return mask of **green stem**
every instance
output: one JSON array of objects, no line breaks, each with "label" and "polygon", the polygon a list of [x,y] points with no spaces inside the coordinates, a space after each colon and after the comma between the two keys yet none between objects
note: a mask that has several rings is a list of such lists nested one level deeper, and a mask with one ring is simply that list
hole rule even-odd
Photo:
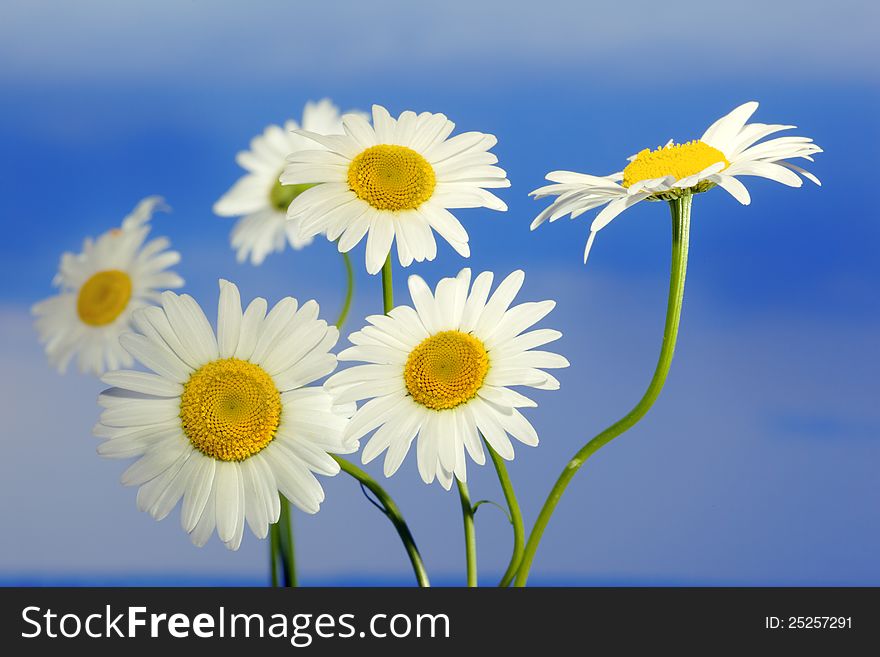
[{"label": "green stem", "polygon": [[392,523],[400,536],[411,562],[419,587],[430,587],[428,575],[413,537],[399,509],[389,494],[367,473],[349,461],[337,455],[331,455],[339,464],[342,470],[358,481],[370,491],[379,501],[382,505],[384,513]]},{"label": "green stem", "polygon": [[388,314],[393,307],[392,264],[390,251],[383,266],[381,275],[382,277],[383,303],[384,313]]},{"label": "green stem", "polygon": [[499,583],[498,587],[508,587],[513,580],[515,576],[524,552],[525,534],[522,516],[516,496],[503,458],[483,439],[496,470],[503,493],[510,512],[510,520],[513,528],[514,542],[512,555],[507,569]]},{"label": "green stem", "polygon": [[467,587],[477,587],[477,567],[476,540],[474,520],[474,511],[470,501],[467,484],[456,478],[460,499],[463,519],[467,573]]},{"label": "green stem", "polygon": [[[381,504],[381,510],[392,523],[405,547],[418,583],[420,587],[430,587],[430,582],[424,564],[413,537],[398,507],[389,494],[367,473],[349,461],[337,455],[332,455],[342,470],[357,480],[377,498]],[[382,271],[383,303],[384,312],[388,313],[393,307],[392,272],[391,255],[390,252],[383,266]]]},{"label": "green stem", "polygon": [[295,559],[295,552],[291,516],[291,509],[289,501],[281,494],[281,511],[278,523],[278,532],[280,545],[283,580],[284,587],[297,587],[297,581]]},{"label": "green stem", "polygon": [[278,564],[280,548],[280,540],[277,523],[275,523],[270,525],[270,561],[271,579],[272,587],[279,587],[278,568]]},{"label": "green stem", "polygon": [[354,287],[354,274],[352,264],[348,253],[341,253],[346,271],[346,295],[337,320],[335,324],[336,328],[341,328],[345,322],[351,306]]},{"label": "green stem", "polygon": [[634,426],[647,413],[658,397],[665,383],[672,361],[678,333],[684,290],[688,253],[690,218],[692,196],[689,194],[669,202],[672,215],[672,258],[668,301],[662,346],[655,372],[644,395],[629,413],[597,435],[580,449],[568,463],[551,490],[531,531],[516,578],[516,586],[525,586],[540,540],[553,513],[567,486],[584,462],[602,447]]}]

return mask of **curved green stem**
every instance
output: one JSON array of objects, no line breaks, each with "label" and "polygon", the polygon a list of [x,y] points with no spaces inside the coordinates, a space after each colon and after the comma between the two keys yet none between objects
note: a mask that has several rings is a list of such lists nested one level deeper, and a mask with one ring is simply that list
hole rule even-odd
[{"label": "curved green stem", "polygon": [[398,507],[391,497],[370,475],[347,460],[337,455],[331,455],[337,462],[342,470],[354,478],[373,493],[384,508],[383,512],[393,524],[399,535],[404,545],[411,562],[417,580],[420,587],[430,587],[428,575],[413,537]]},{"label": "curved green stem", "polygon": [[460,499],[463,519],[464,531],[467,574],[467,587],[477,587],[477,566],[476,539],[474,519],[474,510],[471,504],[467,484],[456,478]]},{"label": "curved green stem", "polygon": [[494,464],[505,499],[509,509],[509,517],[513,528],[514,542],[512,555],[508,567],[499,583],[498,587],[508,587],[513,580],[521,561],[524,550],[525,534],[522,516],[516,496],[503,459],[484,439],[484,443]]},{"label": "curved green stem", "polygon": [[281,511],[278,523],[277,522],[281,556],[283,583],[284,587],[297,587],[297,580],[295,558],[295,549],[293,537],[290,502],[281,494]]},{"label": "curved green stem", "polygon": [[586,460],[602,447],[634,426],[647,413],[658,397],[665,383],[672,361],[678,333],[684,290],[688,253],[690,215],[692,196],[686,195],[669,202],[672,215],[672,259],[668,300],[662,346],[655,372],[644,395],[629,413],[600,433],[581,448],[568,463],[548,495],[530,534],[516,578],[515,586],[525,586],[540,540],[552,515],[568,484]]},{"label": "curved green stem", "polygon": [[392,273],[392,268],[391,253],[389,252],[381,272],[382,279],[383,301],[383,311],[386,315],[393,307],[393,296]]},{"label": "curved green stem", "polygon": [[270,527],[270,535],[269,539],[270,549],[270,563],[271,581],[272,587],[279,587],[278,566],[278,562],[280,550],[280,541],[277,522],[273,524]]},{"label": "curved green stem", "polygon": [[351,306],[354,287],[354,274],[352,264],[348,253],[341,253],[346,271],[346,295],[338,317],[335,324],[336,328],[341,328],[345,322]]}]

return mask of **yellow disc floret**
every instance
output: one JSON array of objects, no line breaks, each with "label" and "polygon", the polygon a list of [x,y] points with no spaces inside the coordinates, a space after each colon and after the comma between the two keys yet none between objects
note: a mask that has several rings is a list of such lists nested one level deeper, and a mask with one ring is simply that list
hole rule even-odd
[{"label": "yellow disc floret", "polygon": [[622,185],[627,188],[639,181],[672,176],[677,180],[700,172],[715,163],[723,162],[725,168],[730,164],[721,151],[699,140],[695,140],[682,144],[671,144],[654,150],[644,149],[624,168]]},{"label": "yellow disc floret", "polygon": [[273,440],[280,421],[282,407],[280,394],[270,376],[258,365],[235,358],[213,360],[195,371],[184,385],[180,408],[180,416],[184,432],[195,448],[210,457],[224,461],[242,461],[259,452]]},{"label": "yellow disc floret", "polygon": [[368,148],[357,155],[350,164],[347,177],[350,188],[361,199],[378,210],[395,211],[415,209],[432,197],[436,183],[436,177],[433,167],[421,154],[405,146],[382,144]]},{"label": "yellow disc floret", "polygon": [[125,272],[118,270],[107,270],[94,273],[80,288],[77,299],[77,312],[80,319],[85,323],[91,326],[102,326],[112,323],[127,307],[131,297],[132,289],[132,282],[130,276]]},{"label": "yellow disc floret", "polygon": [[438,333],[422,341],[409,355],[404,368],[404,379],[407,390],[415,401],[434,410],[451,409],[474,398],[482,385],[489,368],[489,357],[483,343],[473,336],[454,329]]}]

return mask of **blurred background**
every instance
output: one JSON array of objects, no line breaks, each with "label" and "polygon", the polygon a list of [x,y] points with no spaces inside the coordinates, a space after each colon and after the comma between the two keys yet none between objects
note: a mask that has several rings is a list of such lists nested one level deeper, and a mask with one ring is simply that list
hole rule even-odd
[{"label": "blurred background", "polygon": [[[271,255],[261,268],[236,263],[227,238],[234,221],[213,216],[210,206],[241,175],[233,156],[268,124],[299,117],[306,100],[330,97],[345,110],[383,102],[395,114],[405,109],[445,112],[461,129],[497,134],[496,152],[513,185],[500,193],[510,211],[460,210],[474,254],[466,261],[441,243],[437,261],[409,268],[433,282],[466,266],[503,274],[520,267],[528,273],[521,300],[557,299],[558,307],[543,324],[564,331],[555,348],[573,363],[561,374],[562,390],[535,394],[540,406],[529,414],[543,441],[534,450],[520,445],[510,469],[529,527],[562,465],[582,443],[626,411],[647,385],[660,347],[671,244],[668,211],[660,204],[639,204],[602,231],[586,268],[580,261],[592,214],[529,231],[529,222],[545,205],[526,196],[553,169],[609,174],[644,147],[697,138],[712,121],[747,99],[762,101],[754,121],[795,124],[827,150],[810,167],[824,184],[793,189],[760,179],[746,179],[754,201],[745,208],[718,189],[694,202],[690,268],[679,347],[666,390],[644,422],[597,454],[576,477],[544,536],[532,583],[640,585],[880,585],[880,411],[878,407],[880,231],[872,182],[878,160],[879,4],[841,0],[832,7],[803,2],[665,3],[510,2],[224,2],[155,0],[147,2],[6,0],[0,10],[0,218],[0,355],[0,584],[265,584],[268,546],[248,533],[239,553],[227,552],[217,540],[198,550],[180,528],[178,511],[159,524],[135,508],[135,491],[118,483],[125,464],[97,457],[92,432],[101,382],[74,372],[61,377],[49,367],[33,330],[29,307],[49,294],[60,255],[114,225],[145,195],[165,195],[174,213],[155,218],[153,235],[167,235],[184,257],[177,270],[211,317],[216,309],[218,276],[238,282],[244,296],[316,298],[331,319],[339,310],[345,273],[332,245],[323,240],[302,251]],[[411,584],[408,562],[392,528],[347,477],[324,480],[327,499],[318,516],[295,515],[300,578],[304,584]],[[464,553],[458,496],[421,482],[413,453],[387,485],[409,521],[436,584],[464,584]],[[481,583],[493,584],[508,560],[512,533],[503,513],[486,504],[477,515]],[[381,307],[379,280],[363,271],[363,244],[353,252],[359,278],[349,331]],[[472,496],[504,502],[491,466],[468,468]],[[397,269],[398,302],[405,300],[405,275]]]}]

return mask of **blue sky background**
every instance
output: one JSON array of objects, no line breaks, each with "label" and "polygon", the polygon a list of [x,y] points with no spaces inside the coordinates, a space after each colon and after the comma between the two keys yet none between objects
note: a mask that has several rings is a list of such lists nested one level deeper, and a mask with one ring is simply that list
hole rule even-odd
[{"label": "blue sky background", "polygon": [[[115,224],[145,195],[163,194],[175,212],[157,217],[153,233],[169,236],[184,258],[178,270],[209,314],[215,312],[218,276],[239,282],[244,296],[316,298],[330,318],[339,308],[343,271],[332,246],[322,241],[301,252],[273,256],[260,268],[237,264],[227,241],[232,221],[212,216],[211,205],[240,174],[233,156],[269,123],[299,116],[304,101],[328,96],[346,109],[382,102],[392,110],[443,111],[463,130],[491,132],[513,188],[501,191],[510,211],[461,210],[474,254],[467,262],[442,244],[436,262],[410,268],[433,282],[464,267],[528,273],[522,300],[557,299],[558,307],[544,323],[565,332],[556,349],[572,360],[558,392],[538,393],[539,408],[529,414],[543,441],[536,450],[521,446],[510,468],[529,525],[562,465],[583,442],[629,409],[649,380],[661,337],[669,261],[669,220],[665,206],[646,203],[628,211],[601,233],[587,267],[580,262],[590,218],[557,222],[530,233],[527,226],[543,205],[526,197],[550,169],[609,173],[640,148],[698,137],[713,120],[745,100],[759,99],[758,122],[793,123],[827,150],[811,168],[824,184],[796,189],[747,178],[754,202],[745,208],[717,189],[694,202],[690,268],[679,348],[665,392],[645,422],[595,456],[575,479],[544,537],[533,581],[557,584],[880,584],[880,413],[878,409],[880,233],[872,181],[878,158],[878,7],[869,3],[763,3],[628,2],[624,8],[548,0],[527,7],[501,2],[387,3],[29,2],[14,0],[0,8],[0,192],[4,239],[0,245],[0,412],[3,418],[0,466],[0,583],[264,583],[267,545],[248,535],[239,553],[228,553],[216,540],[199,551],[179,528],[177,512],[159,524],[134,508],[135,491],[118,484],[124,464],[97,458],[91,434],[100,382],[75,373],[60,377],[48,367],[32,328],[28,307],[48,294],[59,255]],[[295,516],[303,583],[410,583],[408,564],[391,528],[347,478],[324,480],[328,498],[317,517]],[[420,483],[413,454],[387,486],[403,508],[437,582],[464,583],[461,524],[455,495]],[[511,534],[502,513],[487,506],[477,516],[482,581],[492,583],[507,562]],[[352,253],[358,266],[357,297],[348,327],[381,308],[378,279],[365,275],[362,246]],[[472,495],[502,501],[491,467],[470,468]],[[404,301],[404,276],[397,270],[398,301]]]}]

